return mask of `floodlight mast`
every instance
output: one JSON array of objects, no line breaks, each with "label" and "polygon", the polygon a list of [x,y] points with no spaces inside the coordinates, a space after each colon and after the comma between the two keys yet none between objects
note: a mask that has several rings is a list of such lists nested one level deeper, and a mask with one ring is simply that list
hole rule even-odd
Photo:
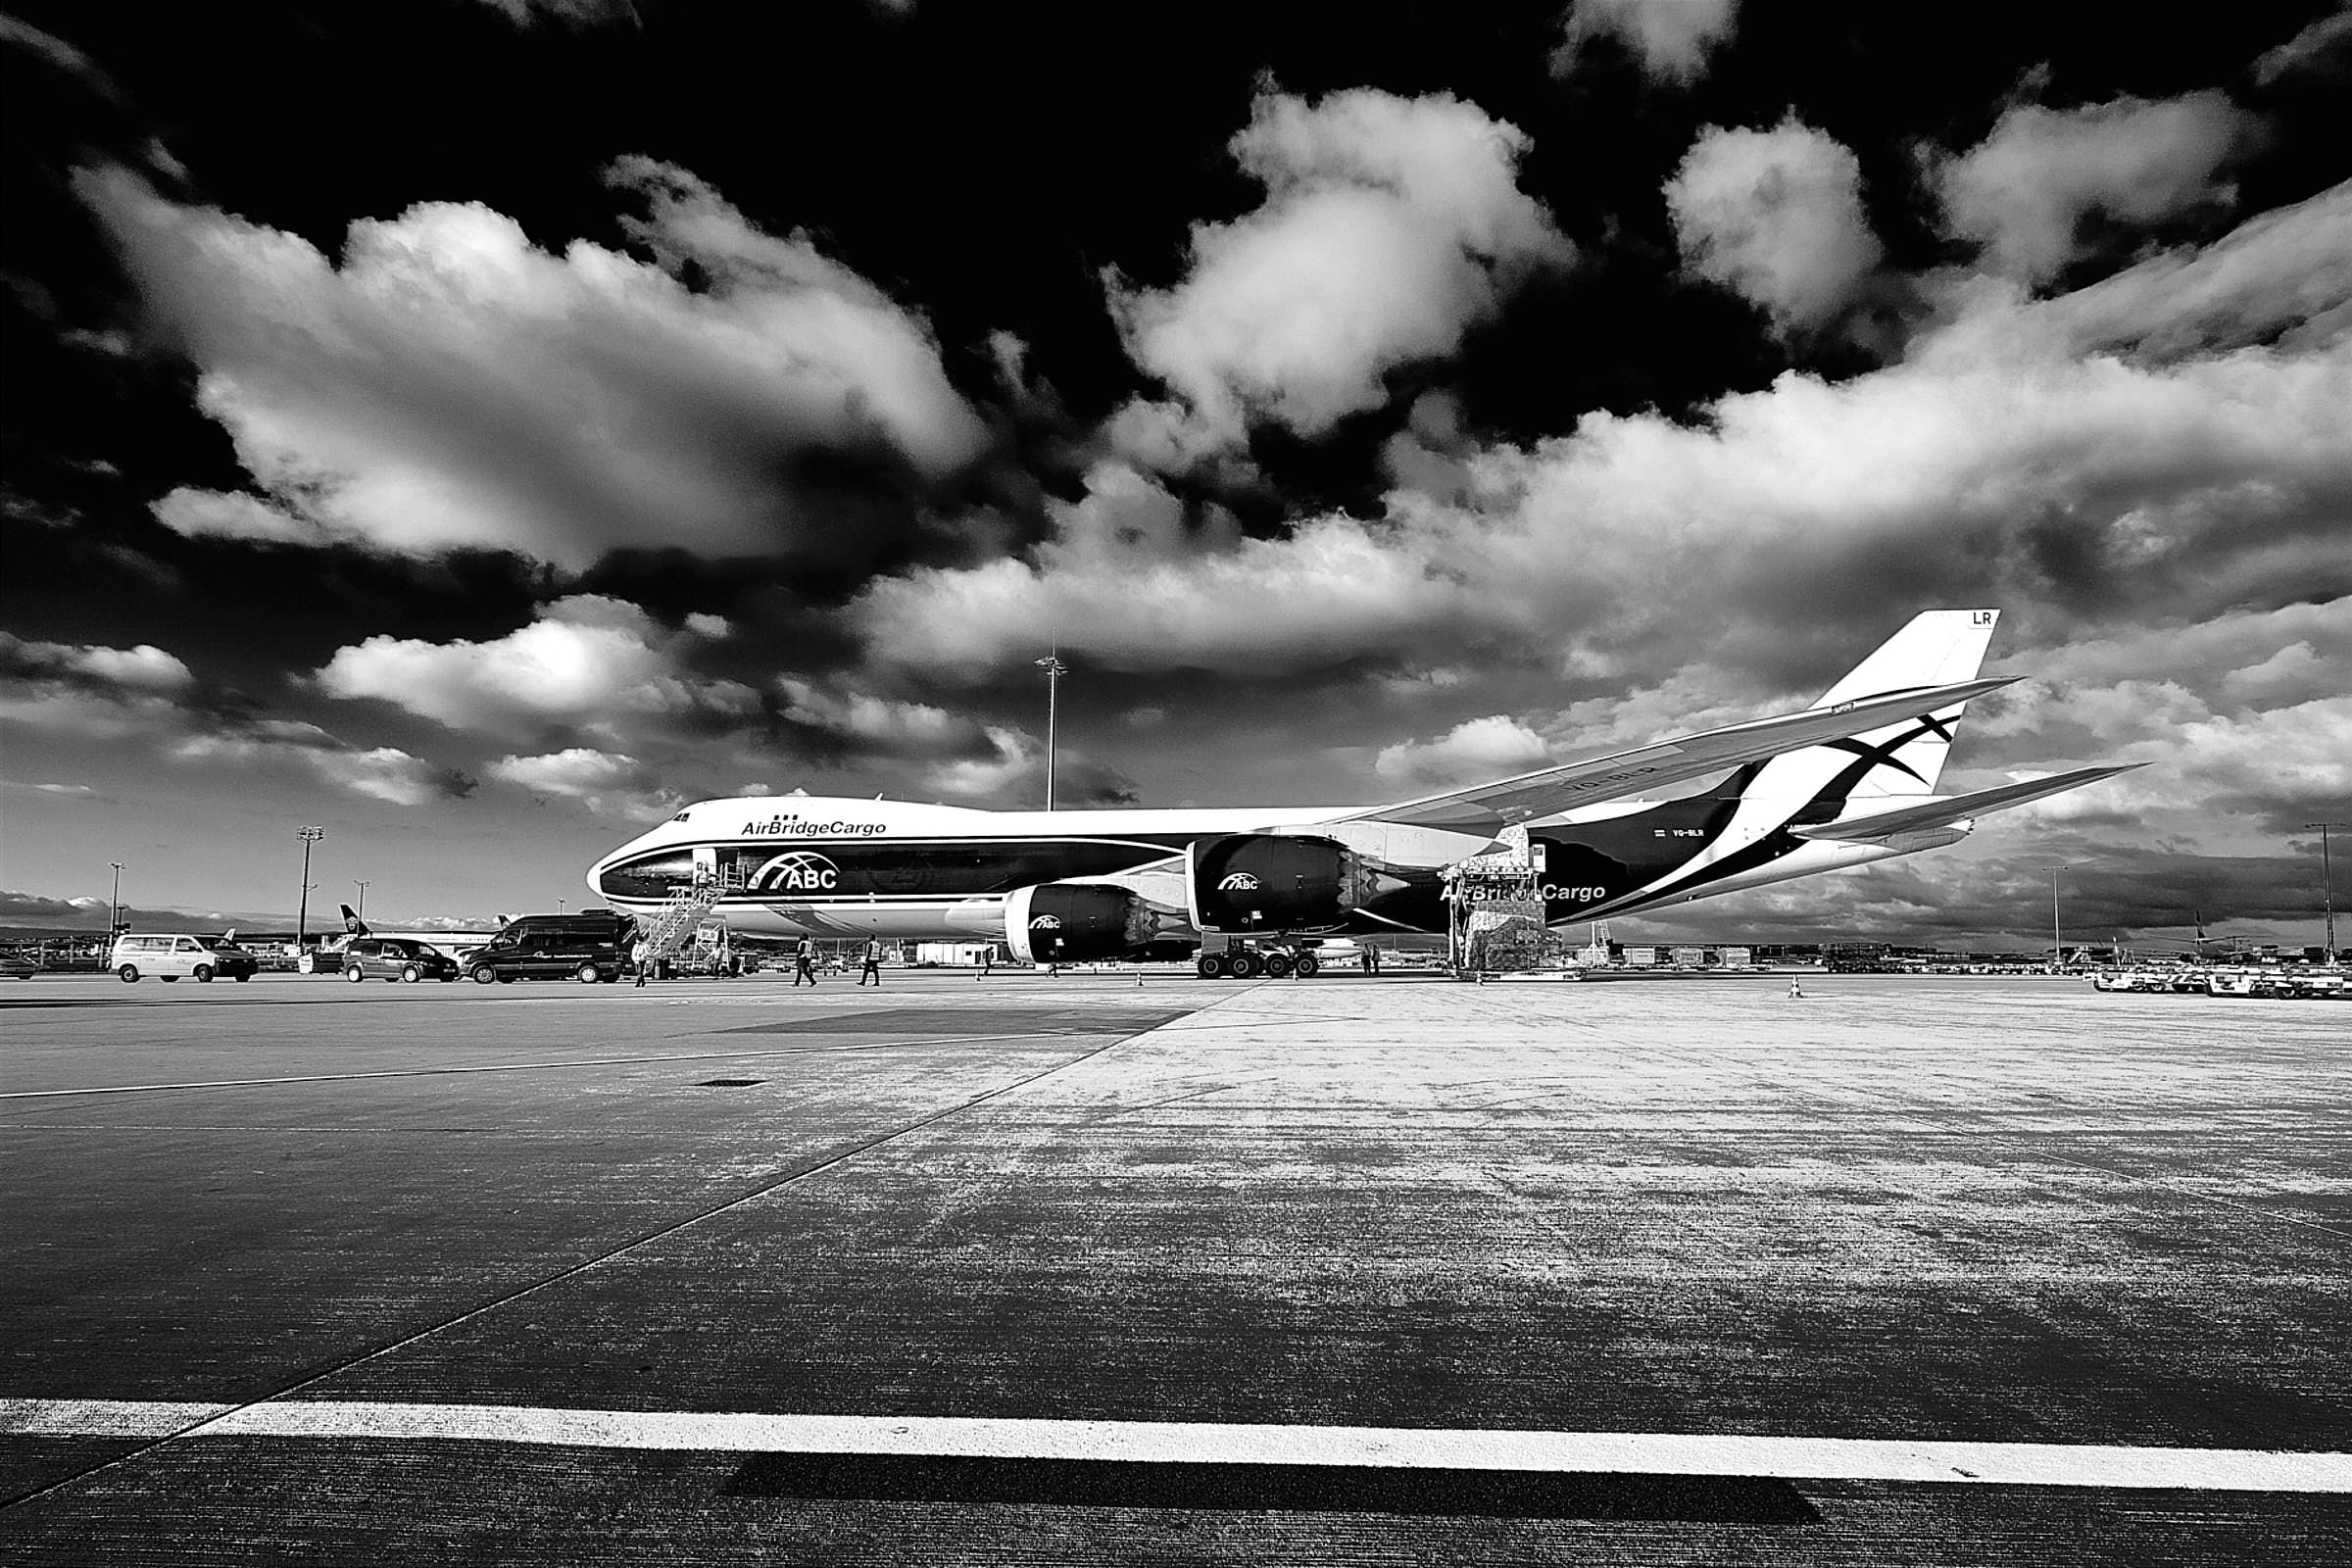
[{"label": "floodlight mast", "polygon": [[2057,865],[2050,868],[2051,884],[2053,935],[2052,969],[2054,973],[2063,970],[2063,953],[2060,935],[2059,894],[2058,877],[2062,871],[2072,869],[2072,865]]},{"label": "floodlight mast", "polygon": [[2333,828],[2348,826],[2342,821],[2320,821],[2302,824],[2305,829],[2317,828],[2322,835],[2325,925],[2325,940],[2328,961],[2333,962],[2337,952],[2335,922],[2332,905],[2331,868],[2328,832]]},{"label": "floodlight mast", "polygon": [[1056,738],[1057,681],[1068,668],[1057,659],[1057,649],[1047,658],[1036,661],[1036,665],[1046,671],[1049,684],[1049,740],[1046,778],[1045,808],[1049,813],[1054,809],[1054,779],[1056,767]]},{"label": "floodlight mast", "polygon": [[298,928],[296,956],[298,962],[307,941],[307,897],[313,886],[310,880],[311,854],[313,846],[326,835],[322,826],[307,825],[298,828],[297,835],[303,844],[303,860],[302,883],[298,912]]}]

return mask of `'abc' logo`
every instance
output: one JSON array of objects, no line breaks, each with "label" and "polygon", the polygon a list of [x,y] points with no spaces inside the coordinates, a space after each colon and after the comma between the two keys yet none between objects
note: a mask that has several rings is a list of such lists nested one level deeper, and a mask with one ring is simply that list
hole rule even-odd
[{"label": "'abc' logo", "polygon": [[1217,885],[1220,891],[1257,891],[1260,885],[1258,879],[1252,874],[1246,872],[1235,872],[1223,877]]},{"label": "'abc' logo", "polygon": [[1058,917],[1050,913],[1037,915],[1029,923],[1029,930],[1059,930],[1063,924]]},{"label": "'abc' logo", "polygon": [[751,878],[752,888],[805,893],[837,891],[839,884],[840,869],[827,858],[813,852],[801,851],[784,854],[765,862]]}]

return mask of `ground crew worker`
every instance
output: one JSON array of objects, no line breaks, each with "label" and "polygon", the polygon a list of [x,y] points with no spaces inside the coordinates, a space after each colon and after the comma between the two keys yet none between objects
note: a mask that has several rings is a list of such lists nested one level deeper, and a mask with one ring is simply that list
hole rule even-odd
[{"label": "ground crew worker", "polygon": [[870,937],[863,951],[863,963],[858,985],[864,986],[869,980],[878,988],[880,983],[879,969],[883,949],[879,937]]},{"label": "ground crew worker", "polygon": [[647,983],[647,971],[650,966],[648,943],[640,941],[632,948],[632,961],[635,967],[635,986],[642,989]]},{"label": "ground crew worker", "polygon": [[812,939],[805,935],[799,939],[794,951],[796,966],[794,984],[796,988],[805,982],[812,986],[816,984],[813,971],[815,952]]}]

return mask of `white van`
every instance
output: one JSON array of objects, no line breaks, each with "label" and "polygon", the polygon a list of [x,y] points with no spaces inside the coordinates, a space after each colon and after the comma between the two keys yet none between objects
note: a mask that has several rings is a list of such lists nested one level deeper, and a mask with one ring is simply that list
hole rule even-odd
[{"label": "white van", "polygon": [[220,936],[177,933],[123,934],[115,943],[109,963],[123,982],[130,983],[149,975],[170,983],[187,975],[207,984],[218,975],[244,983],[258,970],[259,960],[250,953]]}]

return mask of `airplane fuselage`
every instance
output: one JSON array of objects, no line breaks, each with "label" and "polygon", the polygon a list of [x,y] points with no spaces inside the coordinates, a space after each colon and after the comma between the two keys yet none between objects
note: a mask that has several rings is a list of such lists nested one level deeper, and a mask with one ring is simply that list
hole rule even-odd
[{"label": "airplane fuselage", "polygon": [[[586,878],[592,891],[615,908],[645,916],[660,908],[673,889],[702,879],[721,884],[715,910],[738,933],[781,937],[1003,940],[1008,897],[1038,884],[1118,877],[1183,855],[1189,845],[1236,833],[1308,833],[1348,813],[1346,807],[1004,812],[882,800],[751,797],[699,803],[598,862]],[[1555,924],[1628,912],[1887,858],[1920,847],[1806,841],[1784,830],[1806,803],[1735,796],[1617,803],[1530,826],[1529,838],[1542,852],[1541,882],[1547,921]],[[1386,862],[1391,887],[1357,906],[1332,935],[1385,938],[1407,945],[1444,940],[1447,923],[1440,862],[1413,864]]]}]

